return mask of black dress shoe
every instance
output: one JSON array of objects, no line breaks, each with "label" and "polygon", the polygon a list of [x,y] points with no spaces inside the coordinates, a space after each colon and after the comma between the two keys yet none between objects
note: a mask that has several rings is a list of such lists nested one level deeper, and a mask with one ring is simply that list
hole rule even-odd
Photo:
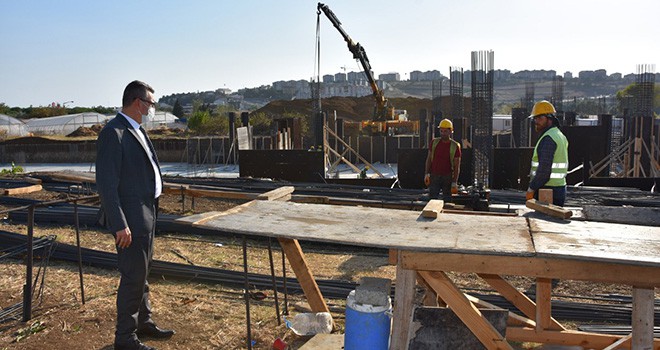
[{"label": "black dress shoe", "polygon": [[116,350],[156,350],[156,348],[152,347],[149,346],[142,343],[138,340],[135,340],[129,343],[116,343],[115,341],[114,348]]},{"label": "black dress shoe", "polygon": [[153,324],[149,324],[138,328],[136,334],[139,337],[148,337],[158,339],[166,339],[170,337],[175,334],[175,330],[162,329]]}]

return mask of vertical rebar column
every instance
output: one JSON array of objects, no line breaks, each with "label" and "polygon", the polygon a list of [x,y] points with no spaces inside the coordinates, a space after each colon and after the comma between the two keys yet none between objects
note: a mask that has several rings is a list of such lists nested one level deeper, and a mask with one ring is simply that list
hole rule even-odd
[{"label": "vertical rebar column", "polygon": [[472,130],[472,137],[473,157],[472,162],[474,174],[474,178],[477,186],[487,188],[492,181],[493,157],[492,125],[493,105],[493,90],[494,52],[491,50],[487,51],[473,51],[471,68],[472,72],[471,87],[472,85],[472,116],[471,120]]},{"label": "vertical rebar column", "polygon": [[552,88],[552,95],[551,102],[560,115],[564,110],[563,107],[563,101],[564,95],[563,97],[564,84],[563,77],[557,75],[553,77]]},{"label": "vertical rebar column", "polygon": [[464,76],[463,69],[459,67],[450,67],[450,95],[452,107],[451,108],[451,118],[454,124],[454,139],[462,144],[462,140],[466,138],[466,127],[464,111],[464,100],[463,96],[464,92]]},{"label": "vertical rebar column", "polygon": [[655,65],[642,64],[637,66],[637,81],[633,92],[634,107],[632,128],[633,136],[636,140],[635,145],[632,150],[631,158],[633,161],[633,177],[641,177],[652,177],[653,169],[651,165],[651,158],[653,155],[653,129],[654,105]]},{"label": "vertical rebar column", "polygon": [[[520,106],[525,109],[527,113],[531,113],[533,106],[535,102],[535,82],[525,82],[525,96]],[[527,120],[521,123],[520,137],[521,143],[520,142],[521,147],[530,147],[532,144],[531,139],[531,129],[533,124]]]}]

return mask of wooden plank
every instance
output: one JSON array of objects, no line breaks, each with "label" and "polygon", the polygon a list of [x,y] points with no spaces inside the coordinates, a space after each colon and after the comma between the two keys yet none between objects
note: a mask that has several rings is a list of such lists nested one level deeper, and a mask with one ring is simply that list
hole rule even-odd
[{"label": "wooden plank", "polygon": [[[525,327],[536,327],[536,322],[532,320],[509,311],[508,316],[507,324],[512,326]],[[478,307],[492,309],[501,309],[501,308],[493,304],[487,302],[475,297],[465,293],[467,299]]]},{"label": "wooden plank", "polygon": [[418,271],[418,272],[455,313],[480,341],[488,349],[513,349],[502,335],[486,320],[478,309],[473,305],[450,279],[446,276],[444,272]]},{"label": "wooden plank", "polygon": [[327,305],[313,276],[298,241],[291,239],[279,238],[278,240],[288,260],[291,267],[295,273],[298,281],[302,289],[313,312],[329,312]]},{"label": "wooden plank", "polygon": [[590,221],[594,221],[625,224],[652,226],[660,226],[660,208],[654,207],[619,207],[597,206],[591,205],[589,206],[584,206],[582,211],[584,218]]},{"label": "wooden plank", "polygon": [[530,208],[543,213],[550,216],[559,218],[564,219],[569,219],[572,215],[572,211],[563,208],[550,203],[543,203],[534,199],[529,199],[526,203],[526,207]]},{"label": "wooden plank", "polygon": [[627,335],[610,345],[603,349],[604,350],[615,350],[621,347],[628,348],[630,347],[630,342],[632,337],[632,333],[628,335]]},{"label": "wooden plank", "polygon": [[205,226],[207,222],[213,219],[223,216],[234,214],[245,210],[256,203],[255,201],[251,201],[229,209],[224,211],[215,211],[192,215],[179,218],[174,221],[182,224],[187,224],[193,226]]},{"label": "wooden plank", "polygon": [[[524,294],[518,290],[500,276],[493,274],[484,274],[480,273],[479,276],[483,279],[502,296],[509,301],[525,315],[529,318],[536,319],[536,304]],[[553,318],[551,318],[551,325],[546,325],[546,329],[561,330],[565,329],[562,325]],[[536,322],[534,322],[534,327],[536,327]]]},{"label": "wooden plank", "polygon": [[[561,331],[547,330],[537,332],[536,329],[527,327],[508,327],[506,333],[507,338],[511,341],[522,342],[548,343],[552,344],[572,346],[580,346],[586,349],[603,349],[620,340],[622,336],[566,330]],[[654,341],[652,350],[660,350],[660,339]]]},{"label": "wooden plank", "polygon": [[413,314],[413,304],[415,293],[416,272],[414,271],[401,268],[400,264],[397,264],[395,284],[395,300],[394,304],[392,328],[390,343],[390,350],[406,350],[408,346],[411,325]]},{"label": "wooden plank", "polygon": [[285,201],[291,198],[291,194],[294,192],[295,188],[292,186],[284,186],[273,190],[260,194],[255,198],[258,200],[264,200],[268,201],[281,200]]},{"label": "wooden plank", "polygon": [[4,189],[4,195],[10,196],[12,195],[25,194],[30,193],[37,192],[42,190],[42,186],[38,184],[34,184],[36,185],[32,185],[23,187]]},{"label": "wooden plank", "polygon": [[551,256],[561,258],[595,261],[631,263],[653,265],[660,267],[660,239],[660,227],[581,221],[560,222],[552,220],[529,218],[530,228],[538,257]]},{"label": "wooden plank", "polygon": [[632,322],[632,349],[651,349],[653,345],[654,323],[654,288],[642,288],[634,286],[633,291]]},{"label": "wooden plank", "polygon": [[538,196],[539,200],[538,201],[545,204],[553,203],[553,190],[551,189],[539,189],[539,193]]},{"label": "wooden plank", "polygon": [[660,286],[660,274],[657,267],[653,265],[628,264],[545,258],[506,256],[466,254],[460,253],[438,253],[403,250],[398,253],[402,255],[403,268],[417,270],[471,272],[483,274],[496,274],[552,278],[646,286]]},{"label": "wooden plank", "polygon": [[396,265],[398,262],[398,250],[394,249],[389,249],[388,252],[388,264],[391,265]]},{"label": "wooden plank", "polygon": [[543,278],[537,278],[536,283],[536,331],[539,332],[550,328],[552,324],[551,315],[551,279]]},{"label": "wooden plank", "polygon": [[238,199],[251,200],[256,198],[257,194],[239,192],[231,191],[220,191],[216,190],[200,189],[190,188],[185,191],[186,195],[197,197],[220,198]]},{"label": "wooden plank", "polygon": [[444,202],[443,200],[431,199],[427,204],[422,211],[422,217],[434,219],[437,218],[439,213],[441,213],[443,208]]},{"label": "wooden plank", "polygon": [[344,347],[344,334],[318,334],[315,335],[303,345],[297,349],[301,350],[342,350]]},{"label": "wooden plank", "polygon": [[[450,214],[444,215],[435,220],[418,220],[420,213],[407,210],[395,210],[378,208],[352,207],[299,203],[263,201],[256,202],[246,210],[230,215],[221,216],[208,221],[203,227],[241,234],[257,235],[373,247],[400,249],[412,248],[428,251],[444,251],[481,252],[516,255],[533,255],[534,251],[526,219],[521,217],[489,217],[487,221],[481,217]],[[498,231],[498,239],[494,241],[491,232]]]}]

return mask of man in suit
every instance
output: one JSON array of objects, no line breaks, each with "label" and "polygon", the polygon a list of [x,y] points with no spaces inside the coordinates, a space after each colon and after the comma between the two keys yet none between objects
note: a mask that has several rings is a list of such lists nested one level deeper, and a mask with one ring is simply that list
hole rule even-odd
[{"label": "man in suit", "polygon": [[162,191],[162,179],[156,155],[150,140],[140,125],[143,120],[155,113],[154,89],[146,83],[139,81],[133,81],[127,85],[123,93],[122,110],[100,131],[97,143],[96,180],[101,202],[101,222],[108,228],[115,238],[118,260],[118,265],[121,276],[117,296],[117,318],[114,349],[144,350],[155,349],[140,342],[138,337],[169,338],[175,331],[158,328],[152,319],[147,278],[152,261],[154,237],[159,197]]}]

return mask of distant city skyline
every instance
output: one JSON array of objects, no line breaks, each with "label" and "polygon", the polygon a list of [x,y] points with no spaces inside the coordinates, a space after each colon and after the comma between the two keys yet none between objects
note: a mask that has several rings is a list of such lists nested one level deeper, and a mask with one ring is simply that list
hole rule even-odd
[{"label": "distant city skyline", "polygon": [[[197,0],[186,2],[172,0],[102,1],[69,0],[62,2],[44,0],[0,1],[0,41],[3,49],[0,58],[0,103],[19,107],[36,106],[73,101],[69,106],[118,106],[126,83],[137,78],[155,87],[157,98],[179,92],[250,88],[285,80],[310,80],[320,70],[320,75],[334,73],[345,67],[346,71],[361,71],[338,32],[322,14],[319,23],[320,41],[316,41],[317,17],[316,1],[281,0],[277,1],[248,0],[238,1]],[[649,0],[618,1],[612,0],[558,0],[552,3],[521,0],[498,1],[396,0],[326,0],[327,4],[340,20],[345,31],[365,48],[376,76],[397,71],[407,80],[411,71],[437,70],[448,77],[450,65],[470,70],[471,51],[494,50],[494,69],[525,70],[555,70],[559,75],[569,70],[575,77],[579,71],[604,69],[609,73],[634,74],[638,64],[658,64],[660,48],[656,43],[660,31],[652,15],[660,12],[660,2]]]}]

